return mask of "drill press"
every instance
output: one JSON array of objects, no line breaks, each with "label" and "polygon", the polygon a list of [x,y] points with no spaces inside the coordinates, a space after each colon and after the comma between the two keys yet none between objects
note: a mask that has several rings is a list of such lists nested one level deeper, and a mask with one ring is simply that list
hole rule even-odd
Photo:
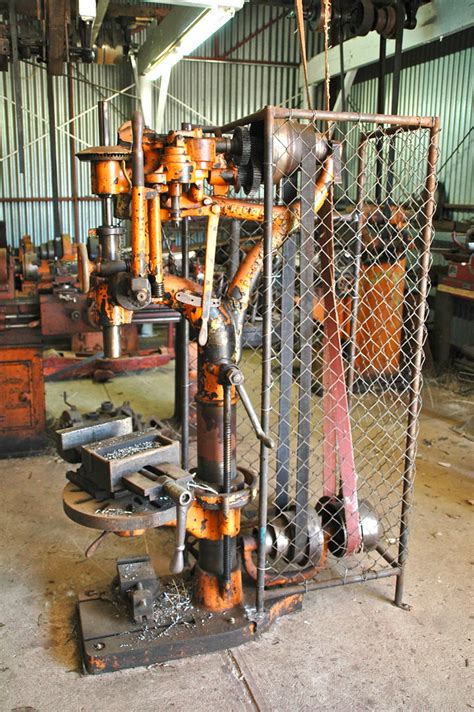
[{"label": "drill press", "polygon": [[[264,204],[232,197],[231,191],[255,192],[260,187],[263,158],[263,125],[260,121],[225,134],[183,124],[182,130],[159,135],[144,126],[142,115],[138,112],[118,130],[118,144],[109,146],[106,126],[101,129],[102,146],[81,151],[79,159],[90,162],[93,192],[103,200],[103,225],[97,229],[100,247],[96,264],[89,263],[85,249],[80,249],[80,273],[84,289],[94,301],[104,335],[104,352],[109,358],[120,356],[119,326],[130,322],[133,312],[156,302],[180,312],[198,332],[197,467],[193,472],[181,467],[180,444],[152,429],[132,433],[130,419],[122,415],[103,423],[69,428],[58,432],[59,449],[68,461],[80,464],[77,470],[69,472],[63,499],[66,514],[74,521],[103,532],[91,550],[110,532],[126,537],[142,535],[147,529],[165,526],[176,528],[176,545],[169,569],[174,578],[158,580],[147,557],[118,561],[116,585],[106,594],[91,591],[80,596],[79,609],[82,646],[86,670],[94,673],[150,663],[230,647],[250,639],[270,625],[273,619],[302,605],[302,592],[276,595],[262,614],[254,610],[256,567],[253,556],[261,533],[239,540],[242,510],[250,506],[257,489],[257,474],[238,464],[236,449],[236,403],[241,400],[262,448],[273,449],[274,443],[263,430],[246,391],[239,364],[245,311],[264,262],[263,240],[256,243],[247,254],[220,300],[213,295],[213,278],[219,217],[264,223]],[[310,191],[310,203],[315,213],[323,207],[334,178],[334,146],[311,125],[285,120],[273,159],[275,185],[301,163],[308,135],[320,166]],[[268,557],[282,553],[297,563],[299,573],[275,581],[279,584],[298,583],[314,576],[325,562],[328,539],[316,510],[311,510],[303,530],[293,531],[290,512],[263,533]],[[181,277],[164,273],[162,224],[207,217],[205,266],[203,286]],[[302,211],[300,199],[272,208],[272,249],[278,249],[290,233],[299,227]],[[363,521],[356,545],[378,536],[370,511]],[[123,249],[124,229],[113,224],[115,217],[130,219],[131,250]],[[179,618],[161,603],[182,590]],[[188,552],[197,560],[192,571],[184,571]],[[186,545],[191,536],[196,544]]]}]

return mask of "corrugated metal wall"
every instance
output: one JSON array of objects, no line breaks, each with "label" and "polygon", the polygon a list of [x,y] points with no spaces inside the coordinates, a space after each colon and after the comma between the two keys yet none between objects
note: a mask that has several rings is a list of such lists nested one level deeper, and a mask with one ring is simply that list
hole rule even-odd
[{"label": "corrugated metal wall", "polygon": [[[177,128],[184,121],[218,124],[252,113],[267,104],[298,105],[298,73],[299,51],[295,20],[287,18],[282,8],[247,5],[224,28],[195,52],[196,56],[228,55],[229,59],[262,61],[287,65],[243,65],[214,62],[181,61],[172,71],[163,129]],[[420,50],[415,65],[403,69],[399,113],[438,114],[443,125],[440,166],[472,125],[473,111],[468,83],[473,74],[473,49],[469,48],[439,58],[436,45]],[[19,176],[17,166],[14,114],[11,72],[0,77],[2,99],[0,172],[2,197],[28,197],[51,196],[45,69],[22,63],[26,143],[37,141],[26,149],[26,176]],[[108,97],[132,82],[128,63],[115,66],[74,66],[75,86],[76,114],[91,109],[76,121],[74,133],[81,141],[76,144],[78,149],[98,142],[96,107],[97,100]],[[0,219],[6,219],[8,240],[15,245],[23,232],[29,232],[37,244],[53,236],[52,203],[29,203],[0,203]],[[454,158],[439,175],[445,184],[450,202],[473,203],[472,152],[467,141]],[[353,108],[370,112],[375,108],[376,81],[371,79],[354,85],[349,98]],[[60,159],[60,195],[71,197],[71,190],[68,135],[58,129],[58,152]],[[111,103],[111,116],[113,128],[130,116],[134,103],[130,95],[116,97]],[[90,201],[80,203],[80,234],[85,237],[88,227],[99,223],[99,205]],[[66,78],[55,78],[57,125],[68,120]],[[90,196],[89,172],[87,165],[79,164],[79,196]],[[65,201],[61,206],[64,232],[73,233],[73,205]],[[308,56],[321,52],[322,35],[308,32]],[[157,87],[154,92],[154,108],[156,112],[158,93]],[[249,42],[241,42],[253,34]]]},{"label": "corrugated metal wall", "polygon": [[[440,48],[436,44],[418,50],[414,58],[413,66],[402,69],[400,82],[399,114],[436,116],[440,116],[441,126],[439,166],[439,180],[444,184],[449,202],[459,204],[474,204],[473,158],[474,131],[443,169],[443,164],[456,149],[458,145],[471,130],[474,122],[474,113],[472,89],[472,78],[474,74],[474,51],[472,47],[463,49],[441,57],[435,55]],[[349,97],[349,108],[362,112],[373,112],[376,106],[377,80],[371,79],[354,85]],[[387,100],[385,110],[389,113],[392,81],[391,73],[387,78]],[[454,215],[455,219],[466,219],[470,214],[458,212]]]},{"label": "corrugated metal wall", "polygon": [[[43,68],[22,62],[21,67],[24,115],[25,145],[25,175],[19,174],[16,150],[16,138],[12,78],[11,72],[1,74],[1,114],[0,177],[2,198],[28,198],[51,197],[52,193],[49,147],[46,73]],[[130,84],[129,66],[79,65],[73,67],[76,115],[83,114],[75,121],[76,150],[98,144],[97,102]],[[53,206],[51,202],[23,202],[0,203],[0,219],[6,220],[8,241],[16,247],[22,234],[29,233],[36,244],[54,237],[53,222]],[[56,114],[57,138],[59,177],[59,192],[61,197],[72,196],[70,164],[67,83],[67,77],[55,77],[54,82]],[[99,207],[97,202],[81,201],[79,205],[80,234],[86,237],[88,227],[96,225],[99,217]],[[110,101],[110,113],[113,128],[130,116],[131,97],[121,95]],[[88,165],[77,162],[79,196],[90,196],[90,178]],[[73,235],[74,229],[72,202],[61,202],[62,231]]]},{"label": "corrugated metal wall", "polygon": [[[271,8],[258,5],[246,5],[232,20],[194,53],[198,56],[215,56],[216,52],[222,57],[237,60],[252,60],[288,64],[292,66],[244,65],[205,62],[183,61],[172,70],[169,87],[169,93],[164,122],[164,129],[178,128],[182,121],[198,123],[203,122],[218,125],[254,112],[268,104],[297,105],[299,48],[295,20],[287,17],[288,11],[278,7]],[[310,55],[318,51],[316,44],[321,40],[317,34],[310,33],[308,37]],[[265,29],[233,51],[235,46],[264,26]]]}]

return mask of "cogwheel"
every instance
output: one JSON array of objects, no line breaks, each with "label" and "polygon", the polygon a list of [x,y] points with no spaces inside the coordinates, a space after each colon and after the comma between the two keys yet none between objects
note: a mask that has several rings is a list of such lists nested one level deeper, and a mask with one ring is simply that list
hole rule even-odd
[{"label": "cogwheel", "polygon": [[121,160],[127,160],[131,154],[131,149],[120,145],[114,146],[103,146],[88,148],[81,151],[76,154],[79,160],[84,161],[90,161]]},{"label": "cogwheel", "polygon": [[253,195],[258,192],[259,189],[262,182],[262,172],[259,164],[252,158],[250,163],[245,166],[239,166],[238,173],[240,184],[246,195]]},{"label": "cogwheel", "polygon": [[249,164],[251,154],[251,142],[249,128],[239,126],[234,129],[232,141],[232,159],[236,165],[240,166]]}]

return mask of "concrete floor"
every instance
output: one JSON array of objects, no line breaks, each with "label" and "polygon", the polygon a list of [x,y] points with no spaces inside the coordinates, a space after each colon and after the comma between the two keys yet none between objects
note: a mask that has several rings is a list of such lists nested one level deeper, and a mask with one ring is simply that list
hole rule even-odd
[{"label": "concrete floor", "polygon": [[[0,711],[76,712],[178,710],[182,712],[253,710],[278,712],[326,710],[439,710],[444,711],[474,709],[473,678],[474,597],[472,590],[474,560],[473,541],[474,486],[472,442],[453,431],[453,426],[474,411],[472,401],[428,386],[422,418],[416,491],[405,599],[413,608],[409,613],[391,606],[392,579],[307,594],[303,611],[283,619],[257,641],[231,651],[96,677],[82,675],[72,624],[76,591],[111,580],[117,556],[143,552],[143,543],[110,538],[91,561],[84,558],[84,551],[94,534],[68,520],[62,512],[61,499],[66,464],[53,455],[0,462],[2,489],[2,529]],[[128,396],[145,415],[153,413],[156,394],[153,377],[129,376],[104,387],[84,381],[48,385],[48,405],[54,413],[60,412],[63,389],[81,409],[95,407],[107,396],[118,402]],[[172,533],[149,533],[147,543],[155,565],[164,569],[166,562],[161,552]],[[170,392],[172,370],[161,371],[160,393]]]}]

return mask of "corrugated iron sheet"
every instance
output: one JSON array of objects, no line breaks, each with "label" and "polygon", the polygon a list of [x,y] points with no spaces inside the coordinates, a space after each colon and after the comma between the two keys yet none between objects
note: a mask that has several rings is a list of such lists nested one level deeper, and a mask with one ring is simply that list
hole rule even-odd
[{"label": "corrugated iron sheet", "polygon": [[[474,51],[472,47],[440,57],[433,58],[437,46],[431,46],[419,50],[416,63],[409,67],[402,69],[400,83],[399,114],[439,116],[441,123],[439,166],[439,179],[444,185],[449,203],[464,204],[474,204],[473,150],[474,146],[474,134],[471,130],[474,123],[474,111],[472,97],[472,78],[474,74]],[[353,86],[349,99],[349,106],[357,111],[366,112],[374,111],[376,106],[377,83],[375,78]],[[387,100],[385,111],[389,112],[392,81],[392,74],[387,79]],[[453,219],[466,219],[470,214],[466,212],[456,212]],[[457,147],[470,132],[470,135],[456,152]],[[454,152],[454,157],[442,166]]]},{"label": "corrugated iron sheet", "polygon": [[[266,7],[258,5],[246,5],[233,19],[195,52],[196,56],[219,56],[228,60],[250,60],[293,65],[285,66],[254,65],[183,61],[174,68],[171,75],[164,124],[166,130],[180,126],[181,122],[220,124],[256,111],[268,104],[298,105],[298,76],[299,48],[295,19],[288,17],[288,10],[277,7]],[[320,50],[321,35],[309,32],[308,37],[308,52],[310,56]]]},{"label": "corrugated iron sheet", "polygon": [[[299,49],[295,21],[281,8],[247,4],[222,30],[196,50],[195,56],[218,56],[226,59],[263,61],[275,64],[237,64],[222,62],[181,61],[172,71],[163,129],[178,128],[184,122],[219,124],[252,113],[267,104],[298,105],[298,75]],[[402,70],[399,113],[440,115],[442,126],[440,166],[449,157],[473,124],[473,108],[468,86],[474,70],[472,47],[436,59],[436,47],[422,48],[416,64]],[[0,176],[2,197],[30,197],[51,196],[45,69],[22,63],[22,79],[24,98],[26,155],[26,175],[18,175],[16,148],[12,79],[10,72],[0,76],[2,114],[1,118],[0,159]],[[96,103],[132,83],[130,66],[125,62],[120,65],[78,65],[74,67],[76,114],[89,110],[75,121],[76,150],[98,142]],[[30,202],[26,203],[0,203],[0,219],[6,220],[8,240],[16,246],[22,233],[29,232],[36,244],[51,238],[53,234],[52,203]],[[474,203],[472,172],[472,135],[439,174],[444,183],[451,203]],[[57,131],[61,196],[71,197],[69,142],[67,125]],[[350,106],[360,111],[374,111],[376,99],[376,81],[372,79],[353,86],[349,99]],[[134,106],[133,89],[125,96],[120,96],[111,101],[111,120],[114,128],[129,116]],[[99,222],[99,205],[94,201],[81,201],[79,205],[81,238],[85,239],[88,228]],[[57,125],[64,124],[68,119],[66,77],[55,78]],[[91,195],[88,165],[78,164],[79,196]],[[70,201],[61,204],[63,231],[73,234],[73,207]],[[322,50],[322,35],[308,31],[308,57]],[[159,81],[154,92],[154,110],[157,110]],[[146,32],[141,32],[135,39],[142,40]],[[389,90],[392,77],[387,77]]]},{"label": "corrugated iron sheet", "polygon": [[[15,110],[11,72],[0,74],[1,102],[0,177],[2,198],[28,198],[51,197],[52,193],[49,148],[46,73],[43,68],[22,62],[21,67],[23,98],[25,138],[25,176],[19,175],[16,151]],[[98,144],[97,102],[131,83],[128,65],[117,66],[95,65],[74,65],[74,85],[76,114],[83,114],[75,121],[76,150]],[[22,234],[29,233],[36,245],[53,237],[53,206],[51,202],[0,203],[0,219],[6,221],[8,241],[16,247]],[[67,86],[67,77],[54,77],[56,119],[57,131],[57,144],[60,196],[71,197],[70,161]],[[99,219],[99,207],[97,202],[81,201],[79,205],[80,234],[85,239],[89,227],[97,224]],[[110,115],[114,127],[130,116],[131,100],[129,96],[118,96],[110,102]],[[78,162],[78,196],[90,196],[89,166]],[[64,233],[74,234],[73,209],[72,202],[61,202],[62,229]]]}]

